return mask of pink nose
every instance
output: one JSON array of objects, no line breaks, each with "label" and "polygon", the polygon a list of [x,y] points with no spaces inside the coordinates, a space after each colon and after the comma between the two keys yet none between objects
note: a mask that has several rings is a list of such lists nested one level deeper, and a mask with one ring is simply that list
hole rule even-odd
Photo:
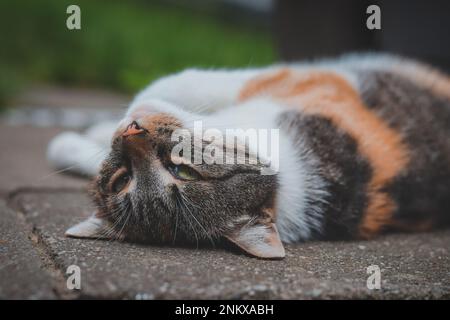
[{"label": "pink nose", "polygon": [[123,137],[139,134],[145,131],[145,130],[138,125],[136,121],[133,121],[126,129],[122,134]]}]

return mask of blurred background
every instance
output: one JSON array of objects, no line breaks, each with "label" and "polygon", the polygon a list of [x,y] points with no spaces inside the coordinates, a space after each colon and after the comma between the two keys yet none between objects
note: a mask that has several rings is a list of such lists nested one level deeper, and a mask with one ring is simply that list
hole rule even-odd
[{"label": "blurred background", "polygon": [[[36,84],[55,84],[61,86],[106,88],[131,95],[157,77],[192,66],[207,67],[243,67],[269,64],[279,60],[297,60],[331,56],[350,51],[381,50],[401,53],[422,59],[450,70],[450,0],[421,1],[393,0],[388,1],[346,0],[337,1],[307,0],[142,0],[116,1],[86,0],[69,1],[51,0],[28,1],[24,0],[1,0],[0,5],[1,18],[0,23],[1,44],[0,55],[0,103],[3,107],[20,91]],[[366,26],[366,8],[371,4],[379,4],[382,12],[382,30],[368,30]],[[81,9],[81,30],[70,31],[66,27],[66,8],[71,4],[77,4]]]},{"label": "blurred background", "polygon": [[[0,4],[2,41],[0,57],[0,100],[4,102],[20,89],[38,83],[46,83],[69,86],[106,88],[129,94],[133,93],[158,77],[190,66],[209,67],[240,67],[269,64],[276,59],[270,28],[271,1],[264,0],[252,1],[146,1],[142,0],[120,1],[81,0],[73,1],[45,0],[34,1],[12,0],[2,0]],[[71,4],[77,4],[81,9],[81,30],[67,30],[66,25],[66,8]]]},{"label": "blurred background", "polygon": [[[3,166],[18,166],[18,160],[31,162],[21,164],[38,172],[46,169],[45,150],[48,140],[60,130],[85,128],[96,122],[120,117],[132,95],[158,77],[190,67],[245,67],[265,65],[281,61],[307,60],[357,51],[388,51],[421,59],[450,72],[450,0],[338,0],[131,0],[127,1],[111,0],[1,0],[0,5],[0,147],[3,151],[0,159]],[[76,3],[81,9],[81,30],[70,30],[66,27],[67,7]],[[366,27],[367,7],[376,3],[381,9],[381,30],[370,30]],[[13,171],[1,170],[0,179],[13,179]],[[11,137],[11,126],[28,130],[14,130],[15,135]]]}]

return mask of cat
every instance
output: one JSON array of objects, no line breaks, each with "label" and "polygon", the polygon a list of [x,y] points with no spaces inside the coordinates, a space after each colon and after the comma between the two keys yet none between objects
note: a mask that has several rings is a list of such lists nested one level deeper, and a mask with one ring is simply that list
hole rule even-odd
[{"label": "cat", "polygon": [[[218,242],[226,239],[250,255],[262,258],[284,258],[285,252],[283,244],[314,239],[368,239],[390,230],[423,231],[450,223],[450,77],[427,65],[402,57],[386,54],[350,54],[339,58],[240,70],[209,70],[191,69],[156,80],[136,96],[119,124],[99,124],[84,134],[64,133],[54,138],[48,149],[48,157],[53,166],[93,176],[92,194],[97,210],[90,218],[66,231],[69,237],[114,238],[143,242],[179,243]],[[192,163],[192,156],[173,157],[175,142],[171,138],[178,129],[193,132],[194,121],[201,121],[204,128],[278,129],[278,167],[270,174],[262,174],[261,169],[270,165],[262,155],[256,154],[257,162],[222,164]],[[243,148],[246,155],[258,153],[257,147],[246,140],[237,139],[235,149]]]}]

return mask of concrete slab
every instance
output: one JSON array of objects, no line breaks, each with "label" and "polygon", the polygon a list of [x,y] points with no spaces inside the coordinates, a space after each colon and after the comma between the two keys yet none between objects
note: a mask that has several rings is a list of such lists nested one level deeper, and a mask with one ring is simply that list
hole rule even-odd
[{"label": "concrete slab", "polygon": [[4,201],[0,199],[0,213],[1,217],[0,232],[0,299],[52,299],[56,298],[54,291],[55,282],[53,277],[57,277],[58,272],[52,273],[51,263],[46,262],[44,258],[39,253],[38,245],[31,240],[34,236],[15,212],[7,207]]},{"label": "concrete slab", "polygon": [[[23,211],[28,222],[34,225],[36,232],[48,250],[57,268],[64,272],[69,265],[75,264],[81,268],[81,288],[76,297],[93,298],[144,298],[153,299],[186,298],[190,299],[243,298],[305,299],[334,298],[374,298],[405,299],[450,298],[450,230],[411,235],[403,234],[384,236],[372,241],[362,242],[313,242],[287,246],[287,257],[280,261],[268,261],[255,259],[239,253],[219,248],[185,248],[163,247],[106,241],[70,239],[63,237],[64,230],[90,214],[92,207],[85,193],[75,190],[55,192],[24,192],[16,194],[14,202]],[[381,290],[367,290],[367,268],[371,265],[378,265],[381,270]]]}]

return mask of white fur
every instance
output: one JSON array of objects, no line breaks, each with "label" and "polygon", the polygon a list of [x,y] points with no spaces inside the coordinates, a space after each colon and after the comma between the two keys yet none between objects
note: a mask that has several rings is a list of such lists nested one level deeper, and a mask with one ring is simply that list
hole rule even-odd
[{"label": "white fur", "polygon": [[65,233],[65,236],[79,238],[97,238],[95,239],[106,238],[116,234],[110,234],[113,230],[109,224],[105,219],[101,219],[97,217],[93,214],[92,216],[68,229]]},{"label": "white fur", "polygon": [[184,109],[200,113],[207,112],[213,112],[230,106],[234,104],[241,88],[249,79],[262,71],[262,69],[224,70],[210,70],[188,69],[179,73],[165,77],[153,83],[137,95],[133,102],[134,103],[145,100],[158,98],[179,106]]},{"label": "white fur", "polygon": [[322,228],[323,208],[327,194],[326,187],[324,180],[318,175],[317,171],[318,163],[311,151],[300,141],[294,141],[292,137],[284,135],[281,138],[280,154],[279,189],[277,195],[277,219],[276,223],[280,234],[281,240],[285,242],[293,242],[301,240],[309,239],[313,230],[320,232]]},{"label": "white fur", "polygon": [[85,136],[74,132],[65,132],[53,138],[48,147],[47,153],[47,157],[52,166],[59,170],[68,171],[84,175],[92,176],[98,173],[98,171],[103,160],[109,152],[109,147],[105,147],[99,144]]},{"label": "white fur", "polygon": [[84,134],[87,139],[91,140],[96,143],[105,148],[109,148],[111,141],[111,139],[118,125],[116,121],[106,121],[97,124],[87,129]]}]

